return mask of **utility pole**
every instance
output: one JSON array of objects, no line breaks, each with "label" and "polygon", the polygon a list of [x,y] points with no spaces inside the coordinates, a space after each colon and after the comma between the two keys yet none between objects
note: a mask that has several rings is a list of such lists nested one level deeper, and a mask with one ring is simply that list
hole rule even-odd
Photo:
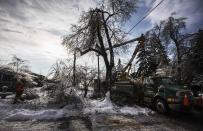
[{"label": "utility pole", "polygon": [[75,76],[76,70],[76,50],[74,50],[74,55],[73,68],[73,86],[76,86],[76,74]]},{"label": "utility pole", "polygon": [[17,60],[16,65],[17,70],[16,68],[16,74],[18,74],[19,62]]}]

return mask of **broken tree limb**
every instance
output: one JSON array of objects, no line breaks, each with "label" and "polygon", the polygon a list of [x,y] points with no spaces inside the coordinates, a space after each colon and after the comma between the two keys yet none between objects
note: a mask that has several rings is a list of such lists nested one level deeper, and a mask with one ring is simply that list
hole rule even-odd
[{"label": "broken tree limb", "polygon": [[[113,45],[113,48],[117,48],[128,44],[136,41],[145,41],[145,38],[143,34],[139,37],[137,38],[135,38],[130,40],[119,44]],[[106,48],[106,50],[109,50],[109,48]]]},{"label": "broken tree limb", "polygon": [[100,51],[93,48],[89,48],[83,51],[79,48],[75,48],[76,51],[79,51],[81,56],[91,51],[93,51],[101,55],[103,55]]},{"label": "broken tree limb", "polygon": [[144,42],[140,43],[139,44],[135,49],[133,54],[131,58],[127,64],[123,69],[122,72],[124,72],[129,68],[131,67],[132,63],[136,56],[140,48],[144,46]]}]

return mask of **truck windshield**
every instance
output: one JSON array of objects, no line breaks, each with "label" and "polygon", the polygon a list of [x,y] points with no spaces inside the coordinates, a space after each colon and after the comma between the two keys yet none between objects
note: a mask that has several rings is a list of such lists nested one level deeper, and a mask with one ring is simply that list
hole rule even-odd
[{"label": "truck windshield", "polygon": [[156,77],[153,79],[156,86],[164,85],[168,86],[166,85],[176,85],[174,81],[170,78],[166,77]]},{"label": "truck windshield", "polygon": [[162,84],[166,85],[170,85],[175,83],[169,78],[163,78],[162,80]]}]

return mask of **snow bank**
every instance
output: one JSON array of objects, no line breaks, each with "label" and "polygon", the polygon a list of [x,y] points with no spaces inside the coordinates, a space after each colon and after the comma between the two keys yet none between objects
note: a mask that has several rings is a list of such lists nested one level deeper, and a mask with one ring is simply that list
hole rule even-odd
[{"label": "snow bank", "polygon": [[110,97],[110,93],[108,93],[107,92],[106,97],[103,101],[97,100],[86,100],[85,104],[86,103],[84,110],[83,108],[83,110],[84,114],[88,114],[101,113],[115,113],[117,112],[115,108],[117,106],[113,105],[113,103],[111,101],[109,95]]},{"label": "snow bank", "polygon": [[[47,91],[42,91],[42,90],[41,86],[40,88],[35,88],[30,91],[32,91],[40,96],[40,98],[23,102],[18,104],[11,104],[13,100],[13,98],[11,99],[0,99],[0,120],[15,121],[19,121],[38,120],[54,120],[70,116],[74,116],[79,115],[77,114],[82,112],[77,110],[80,110],[77,108],[75,103],[71,105],[64,106],[63,108],[57,108],[53,106],[52,108],[45,107],[48,102]],[[34,108],[35,106],[39,108]],[[37,105],[34,104],[36,103]]]},{"label": "snow bank", "polygon": [[[71,91],[74,96],[81,100],[80,104],[79,102],[79,107],[77,107],[78,102],[73,103],[73,104],[66,105],[66,106],[60,109],[44,107],[36,109],[38,110],[33,110],[30,105],[26,104],[27,103],[15,105],[11,105],[11,101],[5,100],[0,100],[0,114],[1,120],[14,121],[18,121],[39,120],[55,120],[71,116],[89,115],[93,115],[98,113],[111,114],[132,115],[136,115],[143,114],[147,115],[152,112],[151,110],[147,108],[143,108],[138,106],[132,107],[124,106],[126,107],[120,107],[111,102],[110,97],[110,93],[108,92],[104,100],[96,100],[84,99],[80,91],[75,90]],[[41,91],[41,89],[40,88],[35,91],[37,92]],[[43,96],[42,94],[40,95],[42,98],[47,96]],[[83,106],[80,106],[81,102]]]},{"label": "snow bank", "polygon": [[103,101],[97,100],[87,100],[86,103],[84,110],[83,108],[83,113],[86,114],[104,113],[111,114],[115,114],[132,115],[136,115],[143,114],[147,115],[152,112],[151,110],[147,108],[143,108],[138,106],[132,107],[124,106],[126,107],[119,107],[112,103],[112,101],[110,99],[110,94],[109,91],[106,95],[106,97]]},{"label": "snow bank", "polygon": [[65,106],[64,108],[60,109],[45,109],[34,111],[36,110],[24,109],[16,109],[10,112],[6,118],[3,120],[12,121],[20,121],[37,120],[56,120],[62,118],[71,116],[75,116],[79,115],[79,111],[78,110],[74,110],[74,107],[72,106]]},{"label": "snow bank", "polygon": [[121,114],[132,115],[136,115],[143,114],[148,115],[148,113],[153,112],[149,109],[147,108],[135,107],[137,108],[133,107],[126,107],[128,106],[121,108],[120,107],[119,111]]},{"label": "snow bank", "polygon": [[15,110],[12,112],[10,114],[6,119],[5,117],[5,120],[12,121],[17,121],[22,120],[20,121],[33,120],[45,120],[56,119],[62,116],[63,115],[62,111],[59,110],[59,111],[51,109],[47,110],[33,111],[34,110],[22,109],[19,109]]}]

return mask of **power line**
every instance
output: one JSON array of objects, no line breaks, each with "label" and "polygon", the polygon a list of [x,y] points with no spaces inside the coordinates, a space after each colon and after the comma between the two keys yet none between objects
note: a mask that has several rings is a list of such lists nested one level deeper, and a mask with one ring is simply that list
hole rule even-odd
[{"label": "power line", "polygon": [[164,0],[161,1],[153,8],[148,11],[145,16],[134,25],[128,32],[129,33],[139,24],[148,16],[161,4],[162,4]]},{"label": "power line", "polygon": [[[158,0],[152,0],[154,1],[150,4],[152,5]],[[150,8],[146,11],[146,15],[151,9],[153,8]]]}]

